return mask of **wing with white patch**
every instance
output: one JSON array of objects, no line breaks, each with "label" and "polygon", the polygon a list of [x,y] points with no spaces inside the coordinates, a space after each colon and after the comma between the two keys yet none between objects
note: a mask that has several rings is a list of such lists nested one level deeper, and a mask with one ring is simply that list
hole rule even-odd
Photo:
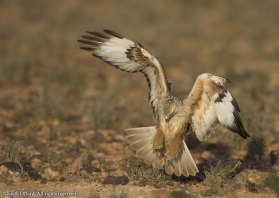
[{"label": "wing with white patch", "polygon": [[219,124],[221,124],[232,131],[239,134],[242,137],[246,139],[249,135],[245,129],[243,125],[239,115],[240,109],[236,101],[229,92],[225,88],[225,86],[229,81],[223,78],[209,74],[203,74],[198,77],[194,86],[189,96],[185,101],[185,105],[190,106],[192,111],[192,127],[200,141],[206,140],[215,131],[215,127]]},{"label": "wing with white patch", "polygon": [[155,118],[157,115],[157,107],[159,98],[163,95],[169,95],[170,87],[163,67],[160,63],[158,59],[154,56],[140,44],[132,41],[112,31],[108,30],[104,30],[102,33],[98,32],[91,32],[87,31],[88,35],[81,37],[84,39],[78,40],[81,43],[86,45],[79,48],[89,51],[96,57],[120,70],[128,72],[143,72],[148,82],[149,90],[149,102],[151,104]]},{"label": "wing with white patch", "polygon": [[240,109],[237,102],[227,90],[225,90],[222,92],[214,95],[213,97],[214,107],[216,114],[217,117],[220,123],[232,131],[239,134],[242,137],[246,139],[249,135],[245,129],[240,118]]}]

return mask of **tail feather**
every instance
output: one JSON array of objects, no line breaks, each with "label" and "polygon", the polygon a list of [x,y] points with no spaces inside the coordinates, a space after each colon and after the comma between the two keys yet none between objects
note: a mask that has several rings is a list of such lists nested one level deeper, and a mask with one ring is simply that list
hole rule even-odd
[{"label": "tail feather", "polygon": [[196,175],[199,171],[185,142],[183,140],[183,145],[181,150],[177,157],[171,160],[168,160],[165,165],[165,169],[168,174],[172,174],[173,172],[176,176],[180,176],[182,175],[187,176],[192,175],[192,176]]},{"label": "tail feather", "polygon": [[147,163],[152,165],[153,167],[158,168],[162,168],[164,164],[164,159],[157,153],[153,151],[153,140],[157,130],[155,126],[150,126],[152,127],[146,127],[134,128],[126,129],[125,132],[127,134],[126,138],[130,144],[131,148],[137,152],[135,153]]},{"label": "tail feather", "polygon": [[148,145],[144,145],[146,146],[140,147],[142,148],[138,150],[137,149],[136,154],[140,156],[145,156],[146,158],[146,155],[150,154],[152,150],[150,150],[150,146]]},{"label": "tail feather", "polygon": [[149,137],[144,138],[140,139],[139,139],[129,145],[132,147],[137,148],[141,148],[142,149],[147,146],[146,143],[147,140],[148,142]]},{"label": "tail feather", "polygon": [[195,174],[199,172],[199,171],[194,160],[193,159],[191,154],[184,140],[183,141],[183,153],[184,153],[182,161],[186,160],[184,161],[186,161],[188,165],[187,167],[190,175],[197,175]]},{"label": "tail feather", "polygon": [[130,144],[131,148],[136,151],[136,155],[143,159],[146,163],[151,165],[156,168],[164,168],[167,174],[172,174],[174,173],[177,177],[182,175],[187,176],[192,175],[196,175],[199,171],[186,144],[183,140],[182,148],[179,154],[173,159],[167,159],[163,156],[161,156],[158,152],[154,152],[153,147],[153,140],[157,131],[155,125],[150,127],[132,128],[125,130],[126,138]]}]

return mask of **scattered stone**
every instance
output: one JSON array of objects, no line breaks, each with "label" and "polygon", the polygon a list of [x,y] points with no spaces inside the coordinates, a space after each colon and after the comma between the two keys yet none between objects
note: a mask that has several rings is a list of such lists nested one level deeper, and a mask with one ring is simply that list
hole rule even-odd
[{"label": "scattered stone", "polygon": [[30,161],[32,162],[30,162],[32,167],[36,169],[42,164],[42,161],[40,159],[36,158],[35,158]]},{"label": "scattered stone", "polygon": [[8,172],[8,168],[6,166],[2,165],[0,167],[0,175],[4,174],[4,173]]},{"label": "scattered stone", "polygon": [[101,152],[99,152],[98,154],[97,152],[96,158],[105,158],[105,154]]},{"label": "scattered stone", "polygon": [[214,157],[213,153],[208,151],[205,151],[201,153],[201,158],[206,159],[210,159],[214,158]]},{"label": "scattered stone", "polygon": [[46,168],[44,172],[43,177],[47,179],[49,181],[56,181],[60,179],[61,175],[57,172],[49,168]]},{"label": "scattered stone", "polygon": [[121,142],[125,140],[124,136],[122,135],[115,135],[114,138],[115,141]]},{"label": "scattered stone", "polygon": [[81,146],[85,147],[87,145],[87,141],[84,139],[82,138],[78,140]]},{"label": "scattered stone", "polygon": [[84,163],[83,166],[84,170],[88,173],[96,172],[100,172],[100,168],[99,170],[96,166],[95,168],[91,163]]},{"label": "scattered stone", "polygon": [[79,172],[82,167],[82,159],[83,158],[79,157],[71,163],[68,168],[68,172],[70,173],[74,173]]}]

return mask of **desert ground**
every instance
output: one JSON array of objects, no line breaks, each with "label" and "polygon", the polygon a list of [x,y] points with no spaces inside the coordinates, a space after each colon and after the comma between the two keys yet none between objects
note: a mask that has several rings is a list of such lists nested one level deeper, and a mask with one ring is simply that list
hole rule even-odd
[{"label": "desert ground", "polygon": [[[279,147],[279,1],[267,0],[230,1],[212,0],[208,1],[180,0],[174,1],[146,0],[116,1],[86,0],[82,1],[66,0],[55,1],[15,0],[2,0],[0,9],[0,192],[2,197],[83,197],[87,198],[100,197],[279,197],[279,171],[277,161]],[[162,170],[154,169],[135,156],[124,137],[123,130],[127,128],[150,126],[154,125],[151,108],[148,102],[148,86],[143,74],[121,72],[81,50],[77,41],[87,31],[102,31],[102,29],[111,29],[133,40],[138,41],[158,57],[164,66],[174,94],[179,97],[185,97],[190,91],[198,75],[207,72],[230,79],[233,83],[228,89],[237,100],[241,109],[241,118],[251,137],[246,140],[221,126],[216,131],[207,141],[199,142],[194,134],[186,138],[189,148],[201,172],[197,176],[179,177],[168,175]]]}]

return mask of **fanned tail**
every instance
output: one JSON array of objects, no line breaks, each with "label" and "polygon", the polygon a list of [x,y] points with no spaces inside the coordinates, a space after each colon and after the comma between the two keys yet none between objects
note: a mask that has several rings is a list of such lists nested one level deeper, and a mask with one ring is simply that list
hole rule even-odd
[{"label": "fanned tail", "polygon": [[131,148],[136,151],[136,155],[144,160],[146,164],[151,164],[155,168],[164,168],[167,174],[173,174],[173,173],[177,176],[182,176],[180,175],[188,176],[190,175],[195,176],[199,171],[185,142],[183,141],[182,147],[180,153],[173,159],[167,159],[158,152],[153,151],[153,140],[157,131],[155,125],[150,127],[131,128],[125,130],[126,138],[130,144]]},{"label": "fanned tail", "polygon": [[173,174],[173,173],[177,176],[182,176],[180,175],[188,176],[190,175],[195,176],[199,171],[186,144],[184,140],[183,141],[183,142],[181,150],[179,154],[174,159],[168,160],[166,161],[165,166],[165,170],[167,174]]},{"label": "fanned tail", "polygon": [[141,158],[146,162],[144,163],[151,164],[153,167],[158,168],[163,168],[165,161],[163,157],[158,153],[153,151],[153,140],[157,130],[155,126],[154,126],[149,127],[132,128],[124,130],[126,134],[126,138],[130,144],[131,148],[136,151],[136,155]]}]

